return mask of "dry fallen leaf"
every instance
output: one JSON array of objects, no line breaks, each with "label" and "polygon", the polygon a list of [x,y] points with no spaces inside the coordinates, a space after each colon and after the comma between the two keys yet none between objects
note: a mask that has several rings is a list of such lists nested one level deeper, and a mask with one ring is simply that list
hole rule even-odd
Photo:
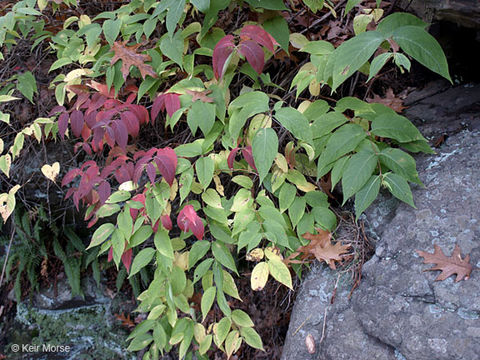
[{"label": "dry fallen leaf", "polygon": [[301,259],[304,260],[312,255],[320,261],[325,261],[331,269],[336,269],[335,262],[341,261],[343,258],[343,254],[347,253],[350,248],[350,245],[343,245],[339,242],[332,244],[331,239],[332,236],[330,232],[321,229],[317,229],[317,234],[312,234],[308,232],[302,235],[305,239],[310,240],[310,243],[304,246],[299,247],[296,252],[292,253],[285,261],[287,263],[296,263],[304,261],[291,260],[301,254]]},{"label": "dry fallen leaf", "polygon": [[213,103],[214,101],[214,99],[210,97],[206,96],[209,95],[211,92],[211,90],[196,91],[187,89],[185,92],[190,95],[192,96],[192,102],[199,100],[206,103]]},{"label": "dry fallen leaf", "polygon": [[249,261],[253,261],[258,262],[263,259],[264,255],[264,253],[263,249],[259,248],[256,248],[249,252],[246,256],[246,260]]},{"label": "dry fallen leaf", "polygon": [[51,165],[46,164],[42,166],[41,170],[45,177],[54,182],[55,182],[56,178],[58,175],[60,171],[60,166],[59,162],[56,162]]},{"label": "dry fallen leaf", "polygon": [[385,105],[391,108],[398,113],[400,113],[406,108],[403,104],[403,99],[399,96],[395,95],[392,88],[389,88],[386,92],[385,97],[383,98],[375,94],[373,98],[367,98],[367,102],[374,103],[380,103]]},{"label": "dry fallen leaf", "polygon": [[416,250],[419,256],[424,257],[424,264],[437,264],[434,266],[424,271],[442,270],[442,271],[435,281],[441,281],[446,279],[452,275],[457,274],[455,281],[456,282],[463,280],[468,280],[473,267],[469,262],[471,256],[466,255],[464,260],[461,256],[460,248],[457,243],[451,256],[447,257],[439,246],[435,244],[434,247],[434,254],[419,250]]},{"label": "dry fallen leaf", "polygon": [[307,348],[308,353],[310,354],[314,354],[316,350],[315,347],[315,341],[312,335],[310,334],[309,333],[305,339],[305,344]]},{"label": "dry fallen leaf", "polygon": [[115,54],[111,61],[111,65],[115,64],[118,60],[122,60],[122,64],[121,71],[125,79],[129,74],[129,70],[132,65],[136,66],[140,71],[142,78],[145,79],[147,74],[154,78],[158,77],[156,73],[150,65],[145,63],[147,61],[151,61],[151,57],[146,54],[137,53],[137,49],[142,45],[140,44],[136,44],[132,46],[126,46],[126,42],[120,42],[118,41],[113,44],[112,50]]}]

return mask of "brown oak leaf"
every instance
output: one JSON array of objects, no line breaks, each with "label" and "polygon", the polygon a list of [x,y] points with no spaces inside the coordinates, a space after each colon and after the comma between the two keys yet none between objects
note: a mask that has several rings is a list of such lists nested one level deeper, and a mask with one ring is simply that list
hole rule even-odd
[{"label": "brown oak leaf", "polygon": [[147,61],[151,61],[151,57],[146,54],[138,53],[137,50],[142,44],[137,44],[130,46],[126,45],[127,41],[122,42],[120,41],[115,41],[112,50],[115,54],[111,61],[111,65],[115,64],[118,60],[122,60],[122,66],[121,71],[123,75],[124,79],[126,79],[129,73],[129,70],[132,65],[137,67],[140,71],[142,78],[145,79],[147,74],[155,78],[159,76],[156,73],[150,65],[145,63]]},{"label": "brown oak leaf", "polygon": [[395,95],[392,88],[388,88],[386,92],[385,97],[383,98],[378,95],[374,94],[374,98],[367,98],[367,102],[374,103],[380,103],[385,105],[391,108],[398,113],[400,113],[406,108],[403,104],[403,99],[399,96]]},{"label": "brown oak leaf", "polygon": [[434,281],[441,281],[446,279],[455,273],[457,275],[455,281],[456,283],[464,279],[468,280],[473,267],[469,262],[470,256],[467,254],[463,260],[461,255],[460,248],[457,243],[451,257],[446,256],[438,245],[434,245],[434,254],[419,250],[416,250],[418,255],[424,258],[424,264],[437,264],[434,266],[424,271],[429,271],[440,270],[442,271]]},{"label": "brown oak leaf", "polygon": [[331,269],[336,269],[335,262],[341,261],[343,259],[342,255],[348,252],[350,245],[342,245],[339,241],[332,245],[331,238],[332,236],[330,232],[321,229],[317,229],[317,234],[312,234],[308,232],[302,235],[305,239],[310,240],[310,243],[304,246],[299,247],[296,252],[290,255],[285,261],[286,262],[296,263],[300,261],[291,260],[302,253],[301,257],[302,261],[312,255],[318,260],[327,263]]},{"label": "brown oak leaf", "polygon": [[205,103],[213,103],[214,101],[214,99],[210,97],[206,96],[209,95],[211,92],[211,90],[196,91],[194,90],[187,89],[185,92],[190,95],[192,96],[192,102],[199,100]]}]

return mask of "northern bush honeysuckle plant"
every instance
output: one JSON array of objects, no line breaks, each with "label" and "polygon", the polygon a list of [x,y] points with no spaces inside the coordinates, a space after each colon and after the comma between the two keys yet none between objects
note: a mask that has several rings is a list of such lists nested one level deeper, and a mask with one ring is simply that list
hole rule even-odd
[{"label": "northern bush honeysuckle plant", "polygon": [[[299,272],[300,266],[289,256],[306,244],[316,231],[332,232],[336,227],[336,217],[329,207],[328,196],[318,187],[318,179],[330,173],[332,188],[341,183],[344,203],[353,197],[357,217],[373,202],[382,186],[402,201],[414,206],[409,183],[421,184],[411,152],[432,152],[426,140],[409,120],[384,105],[345,96],[333,104],[316,98],[322,88],[336,89],[358,70],[372,79],[389,60],[402,70],[409,70],[411,58],[450,80],[446,59],[437,41],[424,30],[427,24],[410,14],[396,13],[383,18],[381,8],[355,17],[355,36],[336,47],[326,40],[310,41],[303,35],[289,32],[289,26],[278,11],[287,10],[282,0],[209,0],[135,0],[113,11],[101,13],[92,19],[86,15],[70,17],[56,33],[37,27],[32,37],[47,40],[57,57],[50,70],[59,72],[52,84],[59,105],[50,112],[57,125],[54,133],[76,139],[75,150],[85,152],[89,161],[67,172],[62,181],[78,210],[84,204],[89,226],[97,226],[88,248],[97,247],[118,267],[123,265],[132,277],[152,265],[154,278],[138,297],[138,311],[148,315],[130,334],[130,351],[147,349],[143,359],[153,359],[177,345],[179,358],[194,355],[203,359],[213,344],[231,357],[244,342],[257,349],[264,348],[248,314],[229,305],[228,297],[240,299],[234,278],[239,276],[237,254],[246,252],[255,263],[251,277],[252,289],[261,292],[269,277],[292,289],[290,267]],[[264,89],[274,85],[264,67],[280,49],[308,53],[309,59],[291,82],[299,97],[308,87],[311,98],[294,107]],[[262,24],[248,22],[229,35],[215,25],[220,11],[231,10],[239,5],[254,11],[269,11],[275,14]],[[147,148],[139,143],[141,131],[161,127],[164,134],[189,129],[181,144],[167,136],[158,138],[156,147]],[[244,87],[237,97],[229,92],[233,79],[241,74],[250,78],[252,87]],[[3,17],[0,24],[0,43],[7,37],[16,37],[15,26]],[[314,13],[325,6],[334,11],[329,1],[303,1]],[[35,1],[22,1],[29,14],[36,17]],[[350,9],[361,1],[347,2]],[[43,10],[47,2],[38,1]],[[367,31],[368,23],[376,29]]]}]

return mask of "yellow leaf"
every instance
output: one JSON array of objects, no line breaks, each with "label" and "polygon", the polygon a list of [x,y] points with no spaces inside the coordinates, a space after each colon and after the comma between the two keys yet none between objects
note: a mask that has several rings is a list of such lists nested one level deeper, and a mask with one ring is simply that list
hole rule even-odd
[{"label": "yellow leaf", "polygon": [[246,260],[249,261],[253,261],[257,262],[263,259],[264,255],[264,251],[260,248],[256,248],[249,252],[246,256]]},{"label": "yellow leaf", "polygon": [[58,175],[60,171],[60,166],[59,162],[56,162],[51,165],[46,164],[43,166],[42,166],[41,170],[45,177],[54,182],[55,182],[56,178]]},{"label": "yellow leaf", "polygon": [[259,262],[254,268],[251,275],[251,287],[254,291],[258,291],[262,290],[265,286],[267,282],[269,274],[269,267],[267,263],[265,262]]},{"label": "yellow leaf", "polygon": [[270,273],[274,279],[288,287],[288,288],[293,289],[291,276],[290,272],[288,268],[282,261],[275,258],[273,258],[268,262],[268,266]]}]

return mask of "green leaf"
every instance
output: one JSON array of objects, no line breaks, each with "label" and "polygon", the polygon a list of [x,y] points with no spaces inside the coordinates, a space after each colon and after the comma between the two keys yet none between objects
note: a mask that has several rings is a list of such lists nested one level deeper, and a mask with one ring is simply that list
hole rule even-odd
[{"label": "green leaf", "polygon": [[311,127],[313,138],[319,138],[326,135],[330,133],[334,130],[348,121],[348,118],[341,113],[342,112],[335,111],[322,115],[317,119],[313,123]]},{"label": "green leaf", "polygon": [[129,351],[139,351],[145,348],[153,341],[153,337],[148,333],[144,333],[134,338],[130,344],[127,349]]},{"label": "green leaf", "polygon": [[241,300],[240,296],[239,295],[238,290],[235,284],[235,282],[232,276],[226,271],[224,270],[222,271],[223,275],[223,290],[226,294],[231,296],[239,300]]},{"label": "green leaf", "polygon": [[258,131],[253,139],[252,144],[252,150],[254,161],[258,171],[260,179],[260,183],[262,183],[268,173],[277,154],[278,150],[278,139],[277,135],[273,129],[269,128],[263,128]]},{"label": "green leaf", "polygon": [[336,161],[332,169],[331,174],[331,189],[333,190],[335,186],[342,177],[344,172],[346,163],[347,163],[350,158],[349,156],[345,156]]},{"label": "green leaf", "polygon": [[204,260],[195,268],[194,275],[193,283],[195,283],[201,279],[208,271],[213,263],[214,259],[210,258],[208,258]]},{"label": "green leaf", "polygon": [[113,232],[115,228],[114,224],[109,223],[105,223],[100,226],[94,233],[91,240],[90,244],[87,248],[86,250],[87,250],[95,246],[97,246],[103,243]]},{"label": "green leaf", "polygon": [[306,52],[309,53],[313,55],[327,55],[332,53],[335,49],[333,45],[330,42],[322,40],[317,40],[319,41],[312,41],[308,43],[303,47],[299,50],[302,52]]},{"label": "green leaf", "polygon": [[150,225],[143,225],[134,233],[129,242],[130,247],[132,247],[132,248],[141,244],[145,241],[152,235],[153,231]]},{"label": "green leaf", "polygon": [[348,0],[348,1],[345,7],[345,14],[346,14],[352,10],[354,6],[355,6],[361,2],[363,1],[361,0]]},{"label": "green leaf", "polygon": [[159,229],[157,233],[155,234],[154,239],[155,248],[159,251],[159,253],[167,258],[174,260],[174,256],[172,244],[169,236],[167,231]]},{"label": "green leaf", "polygon": [[210,242],[206,241],[196,241],[192,247],[189,252],[188,259],[188,268],[191,269],[210,249]]},{"label": "green leaf", "polygon": [[253,181],[248,176],[242,175],[238,175],[232,178],[232,182],[233,182],[241,186],[246,189],[251,189],[253,185]]},{"label": "green leaf", "polygon": [[396,29],[393,33],[393,40],[396,41],[403,51],[432,71],[437,73],[452,82],[449,72],[446,57],[441,47],[434,37],[420,27],[411,25]]},{"label": "green leaf", "polygon": [[169,277],[169,281],[172,287],[172,291],[174,296],[178,295],[183,292],[186,286],[187,282],[186,276],[184,270],[177,266],[173,266],[172,269],[171,273]]},{"label": "green leaf", "polygon": [[214,171],[214,165],[215,167],[214,160],[210,157],[201,157],[196,161],[195,165],[196,169],[197,177],[203,189],[207,189],[210,184],[213,177]]},{"label": "green leaf", "polygon": [[119,19],[115,20],[110,19],[106,20],[105,20],[102,26],[103,31],[106,39],[110,46],[113,46],[113,44],[117,38],[120,32],[121,24],[122,26],[122,21]]},{"label": "green leaf", "polygon": [[215,334],[214,340],[217,346],[218,346],[219,348],[226,338],[230,330],[231,326],[231,321],[229,318],[225,317],[218,322],[216,327],[214,327],[214,336]]},{"label": "green leaf", "polygon": [[228,111],[230,116],[229,123],[229,132],[234,145],[236,146],[238,137],[248,118],[254,115],[265,112],[269,110],[269,99],[267,94],[263,92],[255,91],[242,94],[229,104]]},{"label": "green leaf", "polygon": [[166,346],[167,342],[167,336],[163,327],[159,322],[156,322],[153,329],[153,338],[156,345],[159,349],[163,349]]},{"label": "green leaf", "polygon": [[109,195],[111,196],[107,199],[106,203],[110,204],[114,204],[120,202],[130,199],[130,192],[129,192],[125,190],[119,190]]},{"label": "green leaf", "polygon": [[287,9],[284,4],[283,0],[244,0],[248,3],[253,7],[256,8],[261,8],[269,10],[287,10]]},{"label": "green leaf", "polygon": [[181,31],[178,31],[172,36],[165,35],[161,40],[160,45],[160,49],[162,53],[172,60],[182,68],[183,68],[183,58],[184,40],[182,36]]},{"label": "green leaf", "polygon": [[309,124],[308,119],[301,113],[297,110],[293,108],[289,107],[285,107],[277,110],[275,114],[275,118],[288,130],[299,140],[303,140],[307,142],[312,142],[312,131]]},{"label": "green leaf", "polygon": [[409,59],[403,54],[399,53],[395,53],[394,56],[394,61],[397,66],[402,70],[402,68],[407,69],[405,70],[410,71],[411,63]]},{"label": "green leaf", "polygon": [[171,37],[175,30],[177,25],[181,18],[183,14],[183,12],[185,5],[185,0],[172,0],[171,2],[170,0],[170,5],[168,8],[166,19],[166,25],[169,36]]},{"label": "green leaf", "polygon": [[238,275],[234,259],[227,247],[219,241],[216,241],[212,243],[212,252],[216,260],[222,264],[224,266],[229,269],[233,271]]},{"label": "green leaf", "polygon": [[193,4],[200,12],[205,13],[209,10],[210,6],[210,0],[190,0],[191,4]]},{"label": "green leaf", "polygon": [[241,335],[245,342],[252,347],[257,349],[264,350],[263,347],[262,341],[260,337],[256,331],[253,328],[249,327],[241,327],[240,330]]},{"label": "green leaf", "polygon": [[32,103],[33,103],[33,95],[34,93],[38,93],[37,89],[36,80],[32,73],[29,71],[17,76],[18,81],[17,85],[17,89]]},{"label": "green leaf", "polygon": [[296,197],[296,187],[288,183],[284,183],[281,188],[279,194],[279,202],[280,212],[283,212],[282,213],[290,207],[294,201]]},{"label": "green leaf", "polygon": [[142,250],[135,256],[135,257],[131,266],[129,277],[130,278],[137,273],[149,263],[152,259],[156,251],[154,248],[146,248]]},{"label": "green leaf", "polygon": [[72,63],[72,60],[69,58],[60,58],[53,63],[50,68],[49,71],[50,72],[59,68],[67,65]]},{"label": "green leaf", "polygon": [[377,49],[381,43],[385,40],[384,36],[380,33],[376,31],[369,31],[367,32],[361,33],[343,43],[334,51],[333,55],[335,60],[333,70],[333,78],[332,91],[335,91],[338,87],[342,83],[367,62]]},{"label": "green leaf", "polygon": [[266,21],[262,24],[265,30],[270,33],[273,37],[288,54],[289,40],[289,36],[290,34],[288,24],[285,19],[281,16],[276,16]]},{"label": "green leaf", "polygon": [[379,23],[377,27],[377,31],[381,32],[385,38],[391,37],[394,31],[398,28],[409,25],[418,27],[424,30],[428,24],[423,21],[417,17],[411,14],[398,12],[399,13],[394,13],[386,17]]},{"label": "green leaf", "polygon": [[375,135],[382,137],[390,138],[398,141],[399,142],[408,142],[420,140],[425,140],[417,128],[412,124],[410,120],[400,115],[393,115],[386,114],[376,117],[372,123],[371,132]]},{"label": "green leaf", "polygon": [[291,220],[293,228],[294,227],[296,227],[305,212],[306,201],[305,198],[301,197],[296,197],[294,201],[288,210],[289,216]]},{"label": "green leaf", "polygon": [[199,126],[204,136],[207,136],[213,126],[215,122],[215,105],[210,103],[206,103],[201,101],[195,101],[192,106],[187,115],[187,122],[194,136]]},{"label": "green leaf", "polygon": [[381,183],[381,176],[380,175],[376,176],[371,176],[363,188],[358,191],[355,197],[355,204],[356,222],[359,217],[372,203],[376,198],[379,192]]},{"label": "green leaf", "polygon": [[318,163],[318,172],[317,176],[320,177],[324,175],[324,169],[330,164],[342,156],[354,150],[357,146],[366,136],[366,132],[360,125],[354,124],[345,124],[337,130],[335,132],[329,139],[327,143],[324,151],[319,158]]},{"label": "green leaf", "polygon": [[287,266],[280,260],[278,260],[273,258],[268,261],[268,263],[269,271],[273,278],[284,285],[293,290],[291,275],[289,270]]},{"label": "green leaf", "polygon": [[386,148],[380,152],[380,161],[391,170],[401,176],[410,181],[421,185],[422,183],[419,178],[418,173],[416,169],[416,164],[414,158],[405,152],[399,149],[393,148]]},{"label": "green leaf", "polygon": [[347,163],[343,175],[342,179],[343,201],[342,205],[352,196],[362,188],[371,176],[378,163],[378,156],[373,152],[362,151],[352,156]]},{"label": "green leaf", "polygon": [[216,288],[217,287],[213,286],[209,288],[203,293],[203,295],[201,301],[202,322],[203,321],[204,321],[213,304],[214,299],[215,299],[216,292]]},{"label": "green leaf", "polygon": [[383,67],[386,63],[393,55],[392,53],[388,52],[379,55],[372,60],[370,67],[369,78],[368,76],[367,82],[371,80]]},{"label": "green leaf", "polygon": [[413,201],[413,196],[410,188],[407,181],[402,176],[392,173],[388,173],[383,177],[383,182],[391,193],[397,198],[415,208],[416,208]]},{"label": "green leaf", "polygon": [[241,327],[253,327],[254,325],[253,321],[251,319],[248,314],[243,311],[239,309],[237,309],[232,311],[232,319],[235,324]]}]

